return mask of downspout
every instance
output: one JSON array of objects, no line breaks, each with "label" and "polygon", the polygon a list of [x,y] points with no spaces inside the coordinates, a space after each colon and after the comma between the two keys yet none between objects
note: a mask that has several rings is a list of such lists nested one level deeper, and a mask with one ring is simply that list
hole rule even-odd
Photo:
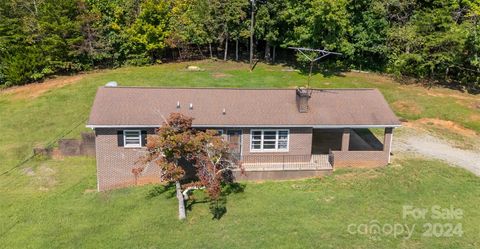
[{"label": "downspout", "polygon": [[393,127],[391,132],[389,144],[391,145],[389,145],[388,158],[388,162],[390,165],[391,161],[391,152],[392,148],[393,134],[394,129]]}]

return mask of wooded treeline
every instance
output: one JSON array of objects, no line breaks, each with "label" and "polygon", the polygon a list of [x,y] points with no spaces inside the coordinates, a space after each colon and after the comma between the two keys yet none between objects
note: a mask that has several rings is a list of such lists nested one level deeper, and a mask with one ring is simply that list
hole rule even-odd
[{"label": "wooded treeline", "polygon": [[[66,73],[96,68],[157,63],[163,60],[186,59],[215,56],[238,60],[238,53],[248,54],[252,4],[248,0],[4,0],[0,4],[0,85],[11,85],[22,84],[41,79],[51,74]],[[392,73],[399,76],[407,76],[466,87],[472,89],[478,88],[480,80],[480,1],[476,0],[265,0],[257,0],[255,8],[254,35],[256,58],[272,61],[278,49],[294,46],[321,48],[343,53],[343,56],[329,59],[330,64],[346,69],[352,68]]]}]

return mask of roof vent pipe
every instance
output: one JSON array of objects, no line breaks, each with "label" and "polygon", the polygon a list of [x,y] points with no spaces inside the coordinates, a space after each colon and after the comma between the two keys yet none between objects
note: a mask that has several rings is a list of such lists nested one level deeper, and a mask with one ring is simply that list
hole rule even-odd
[{"label": "roof vent pipe", "polygon": [[301,113],[307,113],[309,109],[308,101],[311,97],[312,91],[310,88],[306,88],[300,87],[296,89],[296,100],[298,111]]},{"label": "roof vent pipe", "polygon": [[193,108],[193,103],[190,103],[189,109],[192,110]]},{"label": "roof vent pipe", "polygon": [[223,108],[222,113],[224,116],[226,114],[226,110],[227,109]]},{"label": "roof vent pipe", "polygon": [[179,109],[180,107],[180,103],[181,102],[177,101],[176,108]]}]

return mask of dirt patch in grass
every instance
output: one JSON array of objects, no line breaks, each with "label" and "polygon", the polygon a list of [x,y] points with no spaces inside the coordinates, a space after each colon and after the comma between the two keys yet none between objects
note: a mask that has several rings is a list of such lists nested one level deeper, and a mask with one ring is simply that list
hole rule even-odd
[{"label": "dirt patch in grass", "polygon": [[475,110],[479,110],[480,112],[480,101],[476,101],[478,102],[473,102],[470,107]]},{"label": "dirt patch in grass", "polygon": [[28,168],[25,168],[22,170],[23,174],[27,175],[28,176],[34,176],[35,174],[34,170],[30,167],[26,167]]},{"label": "dirt patch in grass", "polygon": [[199,61],[194,65],[198,65],[207,70],[214,71],[238,70],[244,70],[248,71],[249,69],[249,64],[245,63],[229,61],[223,62],[217,62],[219,61],[212,63],[210,60],[206,59],[208,60]]},{"label": "dirt patch in grass", "polygon": [[34,185],[38,187],[38,190],[43,191],[47,191],[54,187],[57,183],[56,177],[57,171],[45,165],[42,165],[35,170],[31,168],[27,168],[23,170],[23,173],[28,176],[32,177],[33,183]]},{"label": "dirt patch in grass", "polygon": [[[409,122],[404,122],[402,125],[407,128],[412,128],[410,129],[404,129],[404,135],[411,136],[418,136],[418,134],[429,134],[436,137],[442,137],[450,142],[453,147],[465,150],[471,150],[477,148],[480,144],[480,134],[473,130],[464,127],[454,122],[438,119],[428,118],[424,118],[415,121]],[[480,117],[472,117],[475,118],[480,118]]]},{"label": "dirt patch in grass", "polygon": [[217,78],[221,78],[230,77],[233,75],[222,73],[214,73],[213,72],[212,77]]},{"label": "dirt patch in grass", "polygon": [[62,76],[47,80],[41,83],[34,83],[26,85],[15,87],[8,88],[4,90],[0,91],[1,94],[12,94],[15,99],[29,99],[36,98],[40,96],[46,92],[53,89],[60,88],[64,86],[76,83],[84,77],[84,75],[76,75],[74,76]]},{"label": "dirt patch in grass", "polygon": [[473,95],[468,95],[466,94],[464,95],[458,92],[444,93],[437,91],[426,90],[426,94],[430,96],[441,97],[451,97],[462,100],[474,100],[477,98]]},{"label": "dirt patch in grass", "polygon": [[52,159],[57,160],[63,160],[64,158],[64,156],[63,156],[58,148],[54,148],[52,151],[52,155],[51,153]]},{"label": "dirt patch in grass", "polygon": [[403,113],[408,113],[418,115],[422,113],[421,107],[419,105],[412,101],[408,101],[401,100],[394,102],[392,105],[394,108],[395,109]]},{"label": "dirt patch in grass", "polygon": [[442,128],[447,129],[461,135],[466,136],[475,136],[478,134],[474,131],[466,128],[452,121],[443,120],[434,118],[424,118],[411,122],[409,122],[407,126],[412,124],[412,122],[414,127],[415,125],[426,126],[434,126],[437,128]]},{"label": "dirt patch in grass", "polygon": [[480,122],[480,114],[473,114],[469,116],[469,120],[476,122]]},{"label": "dirt patch in grass", "polygon": [[479,101],[463,99],[457,99],[455,102],[460,105],[468,108],[473,110],[474,111],[480,111],[480,103]]},{"label": "dirt patch in grass", "polygon": [[84,194],[94,193],[97,192],[97,189],[85,189]]}]

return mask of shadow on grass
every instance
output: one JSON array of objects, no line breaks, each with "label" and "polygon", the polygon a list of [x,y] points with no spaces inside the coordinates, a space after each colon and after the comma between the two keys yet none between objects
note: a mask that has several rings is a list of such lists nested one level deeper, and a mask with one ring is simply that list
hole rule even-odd
[{"label": "shadow on grass", "polygon": [[[226,214],[227,210],[227,197],[232,194],[243,193],[246,187],[246,184],[240,183],[230,183],[222,185],[222,194],[218,200],[211,200],[206,196],[202,193],[197,198],[193,194],[185,203],[186,207],[185,207],[187,211],[192,211],[194,205],[201,204],[209,203],[209,209],[212,214],[212,219],[220,219]],[[155,198],[164,194],[168,199],[176,197],[176,193],[175,186],[172,182],[170,184],[158,186],[154,186],[147,194],[146,198],[149,199]],[[196,190],[199,191],[204,191],[200,190]]]},{"label": "shadow on grass", "polygon": [[227,203],[227,197],[222,195],[218,200],[210,201],[209,207],[210,211],[213,214],[212,219],[220,220],[226,213],[227,211],[226,205]]},{"label": "shadow on grass", "polygon": [[[346,76],[342,73],[348,71],[342,68],[323,66],[314,65],[314,66],[312,70],[312,76],[319,74],[326,78],[333,77],[344,77]],[[308,77],[309,73],[309,66],[306,66],[298,65],[293,68],[296,68],[300,70],[300,74],[304,76]]]},{"label": "shadow on grass", "polygon": [[202,204],[207,203],[210,201],[206,198],[199,200],[195,198],[191,198],[187,201],[186,202],[186,210],[191,211],[192,211],[192,207],[196,204]]},{"label": "shadow on grass", "polygon": [[192,198],[187,205],[187,208],[190,212],[195,204],[200,204],[209,203],[209,209],[212,215],[212,219],[220,220],[227,212],[227,197],[232,194],[243,193],[246,187],[246,184],[240,183],[229,183],[222,186],[222,193],[218,200],[212,200],[207,196],[203,197],[202,199],[198,199]]},{"label": "shadow on grass", "polygon": [[246,187],[246,185],[247,184],[234,182],[234,183],[225,184],[223,187],[222,192],[223,194],[227,196],[231,194],[243,193]]},{"label": "shadow on grass", "polygon": [[[331,61],[320,61],[313,64],[312,72],[312,76],[319,74],[326,78],[333,77],[345,77],[344,73],[349,70],[345,67],[339,66]],[[299,74],[303,76],[308,77],[310,70],[310,62],[285,61],[279,61],[275,63],[268,63],[274,65],[280,65],[284,67],[289,67],[293,69],[298,70]]]},{"label": "shadow on grass", "polygon": [[243,193],[246,187],[246,184],[239,183],[233,182],[235,183],[231,183],[225,184],[222,188],[222,194],[219,199],[215,200],[210,200],[209,202],[209,206],[210,212],[213,214],[212,219],[220,220],[226,213],[227,211],[227,196],[234,194]]},{"label": "shadow on grass", "polygon": [[169,184],[157,186],[154,186],[148,193],[146,197],[147,199],[151,199],[159,196],[164,194],[165,193],[166,194],[166,198],[170,199],[171,198],[176,197],[176,193],[175,186],[173,183],[169,183]]}]

